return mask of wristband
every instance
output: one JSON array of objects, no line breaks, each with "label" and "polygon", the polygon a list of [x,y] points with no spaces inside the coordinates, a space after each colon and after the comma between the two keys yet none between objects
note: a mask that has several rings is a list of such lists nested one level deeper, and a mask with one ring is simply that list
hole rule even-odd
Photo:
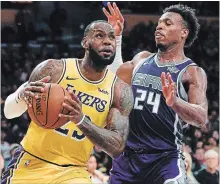
[{"label": "wristband", "polygon": [[84,119],[85,119],[85,115],[84,114],[80,122],[76,123],[76,126],[78,126],[83,123]]}]

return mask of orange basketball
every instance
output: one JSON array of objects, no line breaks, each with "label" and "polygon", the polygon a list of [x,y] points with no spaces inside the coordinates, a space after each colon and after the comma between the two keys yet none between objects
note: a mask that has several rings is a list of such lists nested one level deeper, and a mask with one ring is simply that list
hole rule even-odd
[{"label": "orange basketball", "polygon": [[28,108],[28,112],[31,119],[38,125],[44,128],[51,129],[59,128],[65,124],[69,121],[68,118],[60,118],[59,115],[60,113],[67,114],[68,110],[63,108],[62,104],[64,101],[64,96],[70,96],[69,92],[62,87],[58,84],[52,83],[47,83],[44,89],[45,89],[43,93],[39,93],[37,99],[35,98],[31,98],[29,99],[32,105],[33,106]]}]

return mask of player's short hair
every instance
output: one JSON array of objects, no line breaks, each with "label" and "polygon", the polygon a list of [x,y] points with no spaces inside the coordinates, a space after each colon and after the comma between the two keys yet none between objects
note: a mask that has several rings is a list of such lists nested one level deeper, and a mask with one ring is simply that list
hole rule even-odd
[{"label": "player's short hair", "polygon": [[195,40],[197,38],[200,27],[198,20],[195,14],[195,12],[196,10],[191,8],[186,5],[178,4],[175,5],[171,5],[171,6],[164,9],[162,13],[171,12],[177,13],[181,15],[183,19],[183,25],[189,30],[189,34],[187,38],[185,43],[185,47],[190,47]]},{"label": "player's short hair", "polygon": [[91,22],[85,29],[84,33],[84,37],[87,36],[88,33],[91,29],[93,24],[100,23],[109,23],[107,21],[103,20],[98,20]]}]

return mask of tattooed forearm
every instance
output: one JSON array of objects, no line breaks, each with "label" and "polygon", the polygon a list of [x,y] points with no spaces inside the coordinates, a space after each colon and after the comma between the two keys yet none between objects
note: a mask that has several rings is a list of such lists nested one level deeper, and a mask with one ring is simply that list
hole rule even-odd
[{"label": "tattooed forearm", "polygon": [[123,150],[125,146],[125,142],[126,142],[129,130],[129,121],[128,116],[133,106],[133,94],[131,88],[126,84],[120,80],[117,80],[115,87],[114,98],[112,107],[110,111],[109,112],[107,120],[107,129],[104,129],[97,126],[92,123],[86,118],[85,119],[81,125],[79,125],[80,130],[97,146],[107,153],[113,158],[119,155]]},{"label": "tattooed forearm", "polygon": [[[121,123],[123,123],[122,127],[115,127],[115,129],[113,130],[108,130],[97,126],[89,120],[90,119],[85,118],[82,124],[78,126],[79,128],[86,136],[92,143],[100,148],[105,152],[111,156],[113,158],[117,156],[123,151],[125,142],[125,137],[126,137],[124,132],[128,132],[128,117],[121,117],[120,112],[115,112],[118,110],[114,110],[116,111],[111,113],[117,113]],[[124,123],[122,122],[121,121],[124,121]],[[121,129],[123,128],[124,130]]]},{"label": "tattooed forearm", "polygon": [[51,80],[50,82],[56,83],[59,79],[62,73],[64,65],[62,60],[55,60],[51,59],[43,62],[38,65],[37,66],[33,71],[29,79],[29,82],[33,82],[42,79],[43,77],[50,76],[51,76]]}]

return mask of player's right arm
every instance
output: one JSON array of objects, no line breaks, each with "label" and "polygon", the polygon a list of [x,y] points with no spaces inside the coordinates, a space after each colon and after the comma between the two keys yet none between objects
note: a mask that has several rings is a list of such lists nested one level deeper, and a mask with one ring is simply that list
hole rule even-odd
[{"label": "player's right arm", "polygon": [[23,84],[13,93],[8,96],[5,101],[4,112],[6,119],[10,119],[21,116],[27,109],[27,105],[31,105],[28,102],[28,98],[31,97],[36,97],[36,93],[38,93],[43,92],[44,88],[44,83],[47,82],[51,82],[56,83],[59,79],[62,74],[64,66],[62,60],[58,60],[50,59],[45,61],[44,61],[35,67],[30,76],[29,81]]}]

